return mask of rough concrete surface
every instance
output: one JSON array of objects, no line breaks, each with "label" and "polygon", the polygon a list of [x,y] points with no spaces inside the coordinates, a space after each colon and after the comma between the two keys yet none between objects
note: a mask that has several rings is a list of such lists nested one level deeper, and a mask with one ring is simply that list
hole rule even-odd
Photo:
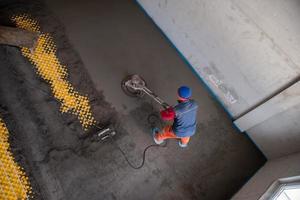
[{"label": "rough concrete surface", "polygon": [[216,102],[158,30],[133,1],[119,1],[115,0],[99,1],[48,1],[49,5],[58,17],[54,16],[42,2],[25,0],[4,1],[0,0],[0,22],[5,25],[10,25],[9,18],[12,14],[27,13],[39,21],[43,31],[51,33],[58,47],[58,56],[61,62],[66,65],[70,75],[69,80],[78,91],[89,96],[96,120],[102,125],[110,125],[117,130],[116,142],[126,153],[130,161],[136,165],[140,164],[144,148],[152,143],[148,116],[158,111],[159,107],[147,98],[133,99],[124,95],[120,87],[121,79],[126,75],[133,73],[141,74],[148,82],[148,86],[173,105],[176,99],[176,88],[182,84],[190,85],[193,89],[195,98],[200,104],[197,132],[186,149],[179,148],[177,142],[171,140],[166,148],[153,148],[147,153],[145,166],[140,171],[130,168],[121,153],[111,141],[99,141],[92,130],[85,134],[75,116],[59,113],[59,103],[52,98],[48,85],[35,74],[34,67],[21,54],[18,48],[0,45],[0,111],[9,128],[14,155],[30,177],[36,199],[70,199],[74,200],[125,199],[229,199],[265,161],[264,156],[260,153],[246,136],[238,132],[220,105]]}]

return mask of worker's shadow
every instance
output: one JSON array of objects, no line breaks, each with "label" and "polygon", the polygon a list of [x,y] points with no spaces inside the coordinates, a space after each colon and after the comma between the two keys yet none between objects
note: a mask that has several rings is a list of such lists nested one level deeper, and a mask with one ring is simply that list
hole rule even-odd
[{"label": "worker's shadow", "polygon": [[150,113],[147,118],[147,120],[148,124],[151,129],[156,128],[160,128],[161,130],[163,122],[162,121],[157,113],[156,112],[154,113]]}]

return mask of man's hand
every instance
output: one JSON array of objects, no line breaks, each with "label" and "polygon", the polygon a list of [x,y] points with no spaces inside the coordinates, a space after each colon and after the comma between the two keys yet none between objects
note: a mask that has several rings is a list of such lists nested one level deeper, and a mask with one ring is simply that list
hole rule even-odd
[{"label": "man's hand", "polygon": [[175,112],[173,107],[171,106],[166,109],[161,111],[160,114],[162,119],[166,121],[170,121],[174,119],[175,117]]}]

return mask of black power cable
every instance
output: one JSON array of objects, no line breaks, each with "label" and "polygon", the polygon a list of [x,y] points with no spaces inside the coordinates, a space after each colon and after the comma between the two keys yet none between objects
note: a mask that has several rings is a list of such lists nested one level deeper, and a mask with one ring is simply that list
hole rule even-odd
[{"label": "black power cable", "polygon": [[[150,148],[157,147],[163,148],[167,147],[167,140],[163,145],[153,144],[146,146],[143,152],[142,161],[140,165],[136,166],[129,161],[128,157],[124,151],[117,143],[113,136],[108,137],[110,138],[112,142],[115,146],[121,153],[124,158],[130,167],[137,170],[142,168],[144,166],[146,158],[146,153]],[[46,91],[42,89],[37,87],[32,83],[25,78],[23,76],[23,80],[29,84],[32,88],[34,88],[50,97],[56,101],[60,103],[58,100],[53,97]],[[154,127],[154,123],[155,125],[157,121],[161,121],[158,118],[158,116],[154,114],[149,114],[147,120],[151,127]],[[16,71],[13,70],[14,75],[18,78],[17,75],[18,75]],[[94,126],[98,128],[101,130],[102,129],[98,126],[96,125]]]},{"label": "black power cable", "polygon": [[[150,148],[157,147],[163,148],[167,147],[167,143],[168,141],[167,139],[163,145],[153,144],[146,146],[143,152],[142,161],[140,165],[136,166],[130,162],[125,152],[122,150],[114,139],[113,137],[110,137],[112,141],[116,147],[121,153],[130,167],[137,170],[137,169],[141,169],[144,166],[146,158],[146,153]],[[149,124],[153,129],[155,126],[156,122],[160,122],[159,117],[155,114],[149,114],[147,120]]]},{"label": "black power cable", "polygon": [[122,150],[114,139],[113,137],[110,137],[112,141],[116,147],[121,153],[126,161],[130,167],[137,170],[142,168],[144,166],[146,158],[146,153],[148,150],[149,149],[153,147],[159,147],[163,148],[167,147],[167,141],[162,145],[153,144],[146,147],[143,152],[142,161],[140,165],[136,166],[130,162],[125,152]]}]

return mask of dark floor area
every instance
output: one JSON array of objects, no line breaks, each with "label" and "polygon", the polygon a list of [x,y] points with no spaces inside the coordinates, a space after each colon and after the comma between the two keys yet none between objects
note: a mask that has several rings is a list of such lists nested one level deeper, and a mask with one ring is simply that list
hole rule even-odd
[{"label": "dark floor area", "polygon": [[13,134],[14,146],[23,149],[15,154],[21,154],[24,160],[23,164],[36,186],[37,199],[95,200],[104,199],[191,199],[216,200],[229,199],[254,173],[265,162],[265,158],[245,134],[238,132],[233,126],[229,117],[180,57],[176,51],[134,1],[108,0],[68,1],[48,0],[46,5],[37,1],[0,1],[1,19],[5,21],[13,13],[28,13],[40,22],[43,31],[51,33],[58,47],[58,57],[68,67],[71,82],[77,90],[89,96],[96,119],[102,124],[110,124],[117,129],[116,143],[127,153],[130,161],[137,165],[141,162],[143,149],[148,145],[153,143],[151,136],[151,127],[148,121],[148,115],[159,112],[159,107],[147,97],[136,99],[127,96],[121,91],[120,82],[125,75],[136,73],[142,75],[146,80],[150,88],[171,104],[176,103],[176,88],[183,84],[191,86],[194,92],[194,99],[200,104],[197,132],[186,149],[179,148],[177,141],[169,141],[167,148],[153,148],[147,152],[145,166],[139,170],[132,169],[127,163],[121,153],[111,141],[99,141],[92,136],[82,137],[85,133],[73,116],[59,113],[59,104],[46,94],[39,91],[36,87],[42,88],[50,93],[48,85],[35,74],[34,68],[21,54],[17,48],[4,46],[0,46],[0,98],[1,112],[9,122],[8,127]]}]

